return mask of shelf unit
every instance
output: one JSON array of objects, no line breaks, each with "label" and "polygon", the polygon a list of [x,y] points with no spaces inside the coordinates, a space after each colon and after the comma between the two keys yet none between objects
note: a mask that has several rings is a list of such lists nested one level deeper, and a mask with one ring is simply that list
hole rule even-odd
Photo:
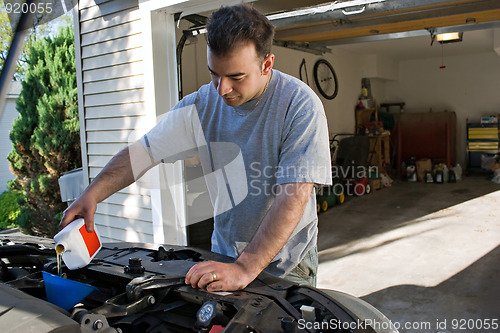
[{"label": "shelf unit", "polygon": [[377,167],[379,173],[383,174],[387,174],[386,166],[390,165],[391,161],[390,156],[390,133],[387,131],[379,135],[369,135],[369,148],[368,161],[369,165]]},{"label": "shelf unit", "polygon": [[366,109],[359,109],[355,110],[355,120],[356,124],[355,133],[359,135],[364,135],[365,133],[365,126],[364,128],[365,123],[373,121],[378,123],[378,113],[376,108],[370,108]]},{"label": "shelf unit", "polygon": [[467,133],[466,153],[467,161],[467,170],[474,171],[481,171],[481,161],[483,155],[492,155],[498,153],[500,140],[499,133],[499,123],[475,123],[467,121],[466,127]]},{"label": "shelf unit", "polygon": [[[382,124],[379,120],[378,115],[378,110],[375,108],[369,108],[367,109],[359,109],[355,110],[355,118],[356,126],[355,131],[357,135],[368,136],[369,140],[369,150],[367,160],[369,165],[377,167],[379,173],[387,174],[386,167],[391,164],[390,153],[390,132],[383,130]],[[365,126],[370,124],[370,123],[378,129],[376,133],[366,133],[367,128]]]}]

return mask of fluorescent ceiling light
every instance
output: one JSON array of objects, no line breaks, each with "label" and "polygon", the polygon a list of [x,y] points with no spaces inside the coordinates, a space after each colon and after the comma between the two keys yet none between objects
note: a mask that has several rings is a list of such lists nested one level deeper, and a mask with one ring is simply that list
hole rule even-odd
[{"label": "fluorescent ceiling light", "polygon": [[[270,21],[275,20],[301,16],[318,14],[341,9],[344,13],[346,15],[358,14],[364,11],[366,5],[383,2],[387,0],[348,0],[341,2],[336,1],[316,6],[307,7],[295,10],[280,12],[281,13],[271,14],[266,16]],[[180,19],[186,15],[203,11],[208,10],[208,7],[202,10],[197,6],[195,10],[192,9],[182,12],[177,24],[179,28]],[[204,34],[208,31],[204,28],[200,29],[196,29],[192,31],[192,35],[195,36],[200,34]],[[220,3],[224,2],[227,4],[234,2],[241,2],[242,0],[219,0],[217,1],[212,1]],[[356,6],[363,6],[361,10],[353,11],[343,11],[347,8],[355,7]],[[257,0],[243,0],[244,2],[252,2]],[[214,6],[211,2],[210,6]]]},{"label": "fluorescent ceiling light", "polygon": [[200,28],[202,29],[198,29],[192,30],[192,35],[195,36],[207,33],[207,29],[205,28]]},{"label": "fluorescent ceiling light", "polygon": [[[287,11],[280,13],[268,15],[267,18],[272,21],[273,20],[282,19],[306,15],[310,15],[317,14],[340,9],[344,9],[357,6],[364,6],[375,3],[383,2],[387,0],[350,0],[348,1],[340,2],[336,1],[322,5],[316,6],[308,7],[301,9],[291,11]],[[344,14],[349,15],[349,12],[345,12]],[[363,8],[360,12],[365,11],[364,10],[364,7]],[[354,14],[359,12],[351,12]]]},{"label": "fluorescent ceiling light", "polygon": [[450,32],[452,33],[447,33],[437,34],[436,36],[436,40],[441,43],[445,43],[458,42],[462,41],[463,36],[463,32]]}]

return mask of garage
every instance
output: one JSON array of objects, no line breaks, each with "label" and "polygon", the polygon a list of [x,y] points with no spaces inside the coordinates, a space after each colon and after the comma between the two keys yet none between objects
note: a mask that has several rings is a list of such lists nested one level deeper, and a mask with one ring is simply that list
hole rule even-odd
[{"label": "garage", "polygon": [[[381,166],[395,182],[391,186],[361,197],[348,197],[344,205],[334,200],[334,207],[319,215],[319,233],[320,267],[318,284],[325,287],[342,290],[364,298],[402,326],[401,332],[457,332],[461,324],[468,323],[467,331],[483,331],[470,321],[496,317],[498,288],[493,286],[498,275],[498,213],[495,205],[499,197],[497,184],[491,182],[492,170],[485,170],[480,160],[498,153],[498,96],[493,90],[499,83],[499,7],[491,2],[449,1],[398,1],[397,4],[379,2],[342,10],[357,12],[349,15],[339,10],[327,11],[328,4],[308,3],[311,7],[268,15],[278,27],[275,42],[276,68],[305,80],[322,98],[327,115],[331,137],[344,133],[359,133],[363,125],[357,115],[370,113],[370,106],[375,106],[383,117],[393,117],[398,125],[390,129],[390,155]],[[183,91],[194,91],[197,85],[209,79],[208,73],[202,78],[192,65],[203,70],[206,65],[203,41],[199,38],[186,44],[183,56]],[[423,170],[416,183],[409,182],[406,167],[413,156],[420,163],[444,164],[451,169],[458,165],[462,176],[456,183],[449,183],[449,177],[441,184],[425,182]],[[315,81],[315,63],[325,59],[334,69],[338,91],[333,99],[323,97]],[[475,149],[469,146],[477,141],[468,133],[475,128],[487,129],[493,127],[495,134],[484,142],[493,142],[492,149]],[[439,43],[437,35],[456,31],[462,36],[459,42]],[[355,110],[366,81],[370,85],[370,101],[362,100],[367,110]],[[267,13],[279,10],[279,5],[255,2],[254,6]]]},{"label": "garage", "polygon": [[[348,198],[344,204],[333,207],[320,215],[320,283],[329,288],[339,288],[367,299],[397,322],[432,322],[432,332],[458,331],[450,325],[452,320],[493,320],[498,306],[498,287],[492,282],[497,273],[499,228],[495,204],[498,198],[498,185],[491,182],[490,174],[481,172],[481,158],[495,150],[491,146],[472,149],[469,128],[491,128],[499,113],[500,97],[497,91],[500,75],[500,4],[496,1],[353,1],[331,3],[295,1],[255,1],[252,5],[273,17],[277,30],[274,52],[276,56],[275,68],[307,81],[312,89],[320,93],[315,82],[315,66],[321,59],[332,66],[337,80],[338,90],[333,99],[322,97],[331,137],[343,133],[356,134],[365,123],[376,119],[356,117],[356,107],[361,103],[359,115],[374,109],[379,120],[391,119],[399,126],[389,129],[388,159],[379,154],[380,170],[393,180],[391,185],[364,196]],[[145,130],[181,96],[189,94],[210,79],[206,66],[206,45],[204,40],[202,16],[226,2],[190,1],[166,7],[158,1],[80,1],[78,32],[80,71],[82,135],[84,151],[84,178],[87,183],[95,177],[112,155]],[[96,223],[106,241],[122,240],[180,244],[191,244],[207,231],[200,222],[206,218],[198,209],[204,204],[202,196],[193,197],[179,185],[170,190],[179,195],[166,195],[162,188],[149,188],[139,184],[128,188],[106,200],[98,209]],[[456,183],[409,182],[404,179],[411,158],[445,164],[448,170],[460,164],[463,173]],[[187,170],[181,165],[175,165],[152,176],[178,179]],[[462,41],[440,44],[437,35],[457,31]],[[176,61],[183,30],[189,30],[182,51],[181,63]],[[171,214],[175,207],[187,207],[184,215]],[[465,203],[472,204],[472,211],[461,211]],[[470,167],[479,168],[477,175],[468,174]],[[182,18],[178,29],[176,19],[182,11]],[[182,79],[178,81],[178,68],[182,68]],[[450,236],[457,230],[461,231],[456,239]],[[333,283],[331,276],[343,276]],[[489,137],[481,141],[491,143],[494,139]],[[446,307],[453,309],[449,313],[441,312]],[[193,184],[191,194],[199,193]],[[195,179],[197,170],[189,169]],[[484,197],[486,203],[474,201]]]}]

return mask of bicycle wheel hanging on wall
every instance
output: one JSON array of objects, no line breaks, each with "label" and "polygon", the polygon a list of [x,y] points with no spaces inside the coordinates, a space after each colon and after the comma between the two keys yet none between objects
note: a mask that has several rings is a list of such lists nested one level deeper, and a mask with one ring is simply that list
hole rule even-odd
[{"label": "bicycle wheel hanging on wall", "polygon": [[337,96],[338,90],[338,82],[337,77],[333,68],[331,64],[327,60],[323,59],[320,59],[315,63],[313,71],[315,83],[321,95],[327,99],[333,99]]}]

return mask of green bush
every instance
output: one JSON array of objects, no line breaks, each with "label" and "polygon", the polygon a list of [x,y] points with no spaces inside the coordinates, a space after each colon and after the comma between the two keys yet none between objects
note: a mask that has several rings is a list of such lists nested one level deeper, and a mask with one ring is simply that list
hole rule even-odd
[{"label": "green bush", "polygon": [[0,196],[0,230],[9,229],[15,227],[16,225],[15,223],[17,218],[20,213],[20,209],[18,199],[22,199],[21,194],[15,191],[4,191]]},{"label": "green bush", "polygon": [[10,135],[14,147],[8,157],[12,171],[17,176],[9,185],[9,189],[23,192],[24,200],[20,205],[21,210],[16,222],[24,233],[34,235],[51,237],[57,232],[59,223],[55,216],[68,206],[61,200],[58,179],[63,173],[81,166],[80,136],[78,114],[76,74],[73,31],[69,26],[60,30],[58,35],[52,36],[37,40],[30,49],[21,92],[16,102],[19,117],[14,121]]}]

